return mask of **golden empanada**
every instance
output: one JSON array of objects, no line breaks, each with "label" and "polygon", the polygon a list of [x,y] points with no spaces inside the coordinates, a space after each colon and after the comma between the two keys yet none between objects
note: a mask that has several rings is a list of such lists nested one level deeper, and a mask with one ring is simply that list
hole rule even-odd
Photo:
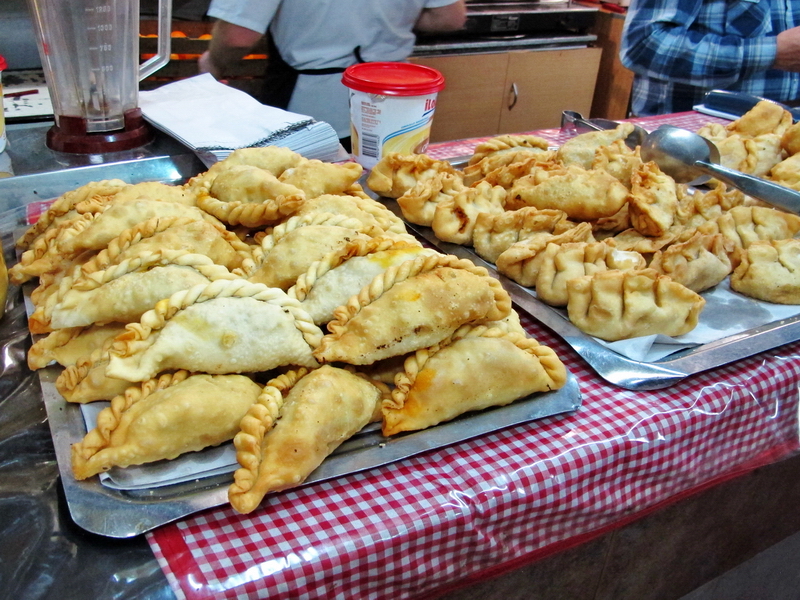
[{"label": "golden empanada", "polygon": [[376,234],[376,229],[381,229],[388,233],[392,233],[401,235],[408,232],[403,220],[390,211],[387,207],[371,198],[358,196],[325,194],[312,199],[307,199],[295,216],[300,217],[305,217],[312,214],[327,213],[347,216],[359,219],[363,225],[362,230]]},{"label": "golden empanada", "polygon": [[183,369],[214,374],[260,372],[283,366],[318,366],[311,350],[319,345],[323,333],[298,303],[279,289],[237,279],[217,281],[179,292],[157,303],[153,309],[142,315],[140,322],[128,324],[124,333],[117,337],[110,353],[107,375],[131,381],[144,381],[165,370]]},{"label": "golden empanada", "polygon": [[768,179],[785,186],[800,191],[800,152],[799,152],[788,157],[772,167],[768,175]]},{"label": "golden empanada", "polygon": [[725,212],[713,221],[710,221],[697,229],[702,233],[721,233],[741,248],[747,248],[751,243],[761,240],[779,240],[791,238],[800,231],[800,216],[788,213],[777,209],[755,206],[736,206]]},{"label": "golden empanada", "polygon": [[440,202],[451,199],[454,195],[469,189],[463,184],[459,175],[444,172],[420,181],[396,200],[401,210],[403,217],[410,223],[426,226],[431,226],[436,208]]},{"label": "golden empanada", "polygon": [[519,147],[514,147],[506,151],[493,153],[486,156],[475,163],[467,165],[463,169],[463,181],[465,185],[470,186],[476,183],[485,177],[490,173],[498,169],[522,162],[530,158],[537,158],[543,160],[551,160],[554,156],[556,152],[541,148]]},{"label": "golden empanada", "polygon": [[511,313],[511,299],[496,278],[491,277],[484,268],[475,266],[471,261],[448,255],[433,255],[406,261],[381,273],[357,295],[335,311],[334,319],[328,325],[329,334],[324,336],[314,355],[320,362],[341,361],[357,365],[366,364],[433,345],[450,335],[462,324],[499,320]]},{"label": "golden empanada", "polygon": [[182,454],[221,444],[232,439],[237,432],[241,420],[263,389],[248,377],[240,375],[220,375],[192,374],[182,371],[145,382],[139,386],[131,387],[111,400],[111,406],[98,413],[97,427],[88,433],[82,441],[72,446],[72,468],[75,479],[82,480],[115,467],[124,467],[175,458]]},{"label": "golden empanada", "polygon": [[507,151],[515,151],[524,148],[530,148],[542,150],[548,150],[550,143],[545,139],[536,135],[522,134],[505,134],[488,139],[477,144],[468,162],[470,166],[476,164],[488,156]]},{"label": "golden empanada", "polygon": [[606,146],[618,140],[623,140],[634,131],[634,123],[621,123],[614,129],[584,132],[566,141],[559,147],[556,156],[564,165],[576,165],[588,170],[592,167],[596,151],[601,147]]},{"label": "golden empanada", "polygon": [[381,237],[366,239],[356,239],[339,250],[330,253],[310,266],[307,272],[299,276],[296,283],[287,292],[290,297],[296,298],[317,324],[327,323],[332,319],[336,308],[346,303],[350,297],[357,294],[378,275],[393,266],[422,255],[433,255],[438,253],[434,250],[424,248],[419,244],[410,241]]},{"label": "golden empanada", "polygon": [[670,245],[665,250],[656,252],[649,266],[679,283],[696,292],[701,292],[718,284],[730,274],[733,268],[729,255],[735,250],[735,244],[720,234],[704,235],[697,233],[686,242]]},{"label": "golden empanada", "polygon": [[532,207],[528,207],[517,210],[500,213],[479,213],[476,218],[472,238],[474,249],[479,256],[488,262],[495,263],[498,256],[516,242],[535,235],[548,234],[557,235],[575,227],[575,223],[569,221],[566,214],[559,210],[540,210]]},{"label": "golden empanada", "polygon": [[383,434],[388,437],[402,432],[424,429],[454,418],[466,412],[504,405],[534,393],[562,388],[566,381],[566,368],[553,350],[517,333],[509,333],[497,328],[466,325],[458,330],[448,339],[432,347],[419,350],[405,360],[403,372],[397,375],[391,397],[382,401]]},{"label": "golden empanada", "polygon": [[107,341],[113,338],[124,330],[124,323],[109,323],[104,325],[93,325],[85,327],[75,327],[56,330],[36,341],[32,344],[27,354],[27,363],[30,369],[35,370],[43,368],[53,362],[65,367],[75,364],[81,358],[88,355]]},{"label": "golden empanada", "polygon": [[632,226],[642,234],[651,237],[659,237],[665,234],[673,224],[679,204],[677,186],[674,180],[662,172],[654,162],[642,163],[640,168],[633,172],[631,176],[631,189],[628,201]]},{"label": "golden empanada", "polygon": [[58,376],[55,382],[56,391],[68,402],[82,404],[102,400],[109,400],[123,392],[134,383],[123,379],[108,377],[106,371],[109,361],[109,352],[115,338],[109,338],[102,346],[95,349],[87,355],[80,358],[72,365],[66,367]]},{"label": "golden empanada", "polygon": [[582,331],[607,341],[614,341],[649,335],[679,336],[688,333],[696,327],[700,313],[706,302],[701,296],[653,269],[648,269],[626,271],[610,270],[576,278],[567,282],[568,300],[567,308],[569,320]]},{"label": "golden empanada", "polygon": [[558,235],[550,234],[544,234],[528,237],[513,244],[496,258],[497,271],[524,286],[533,288],[536,284],[540,266],[544,257],[544,251],[548,244],[558,244],[574,242],[594,242],[591,224],[584,222]]},{"label": "golden empanada", "polygon": [[559,244],[548,243],[542,255],[535,283],[537,297],[548,305],[561,307],[567,305],[568,299],[566,285],[569,280],[601,271],[613,269],[625,270],[646,268],[646,262],[643,256],[637,252],[619,250],[614,247],[613,240],[606,242],[571,242]]},{"label": "golden empanada", "polygon": [[101,271],[68,277],[61,281],[58,292],[50,296],[45,304],[36,308],[29,319],[29,325],[33,333],[42,333],[52,329],[83,326],[114,321],[125,323],[137,321],[144,312],[150,309],[160,300],[168,297],[175,292],[197,285],[222,279],[230,280],[238,277],[206,256],[165,250],[160,252],[146,252]]},{"label": "golden empanada", "polygon": [[231,226],[259,227],[276,223],[297,212],[305,199],[305,193],[295,186],[281,181],[267,170],[247,165],[237,165],[223,171],[214,179],[208,189],[200,188],[197,193],[197,205],[201,208]]},{"label": "golden empanada", "polygon": [[518,179],[508,193],[505,206],[511,210],[529,206],[541,209],[555,209],[564,211],[571,219],[582,220],[592,220],[615,215],[627,201],[628,190],[620,181],[610,174],[601,170],[588,170],[576,165],[570,165],[561,173],[556,173],[539,182],[534,181],[530,175]]},{"label": "golden empanada", "polygon": [[234,483],[228,488],[228,499],[234,509],[243,514],[256,509],[266,494],[299,485],[340,445],[369,423],[385,392],[365,378],[343,369],[326,365],[309,372],[305,369],[289,372],[269,382],[263,392],[241,420],[239,433],[234,438],[238,461],[241,466],[234,474]]},{"label": "golden empanada", "polygon": [[782,304],[800,304],[800,239],[787,239],[785,240],[757,241],[750,244],[742,254],[741,261],[731,276],[730,284],[732,289],[755,299]]},{"label": "golden empanada", "polygon": [[358,181],[363,171],[363,167],[356,162],[338,163],[327,163],[315,159],[313,160],[304,160],[287,169],[280,175],[279,180],[296,187],[304,192],[307,199],[314,198],[324,194],[342,194]]},{"label": "golden empanada", "polygon": [[431,225],[435,235],[440,240],[451,243],[465,245],[472,245],[472,235],[477,217],[482,213],[499,214],[505,212],[504,205],[506,193],[502,187],[491,185],[487,182],[479,182],[474,186],[463,190],[437,203],[435,208]]},{"label": "golden empanada", "polygon": [[591,169],[600,169],[609,173],[630,189],[631,183],[631,174],[641,166],[642,162],[638,145],[635,149],[629,148],[622,139],[620,139],[596,149],[595,154],[590,166]]},{"label": "golden empanada", "polygon": [[357,239],[370,239],[364,232],[363,222],[355,218],[325,213],[318,213],[300,217],[293,217],[273,229],[271,233],[262,239],[260,246],[254,247],[252,268],[245,273],[245,277],[250,281],[286,290],[294,284],[298,276],[306,272],[312,264],[334,250],[339,249]]},{"label": "golden empanada", "polygon": [[774,133],[782,135],[792,123],[792,115],[778,104],[768,100],[761,100],[744,114],[727,125],[726,130],[731,134],[738,134],[750,137],[756,137],[763,134]]},{"label": "golden empanada", "polygon": [[385,197],[398,198],[414,187],[421,181],[432,178],[441,173],[456,174],[456,170],[449,162],[436,160],[424,154],[409,154],[389,153],[380,159],[370,172],[366,182],[368,187],[374,192]]}]

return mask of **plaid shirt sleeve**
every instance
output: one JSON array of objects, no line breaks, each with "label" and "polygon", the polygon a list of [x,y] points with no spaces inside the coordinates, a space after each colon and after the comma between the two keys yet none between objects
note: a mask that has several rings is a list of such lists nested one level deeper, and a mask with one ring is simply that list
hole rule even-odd
[{"label": "plaid shirt sleeve", "polygon": [[[622,64],[639,75],[706,88],[727,87],[741,79],[769,69],[775,58],[777,29],[769,0],[661,0],[633,0],[627,15],[620,53]],[[771,0],[786,7],[790,13],[791,0]]]}]

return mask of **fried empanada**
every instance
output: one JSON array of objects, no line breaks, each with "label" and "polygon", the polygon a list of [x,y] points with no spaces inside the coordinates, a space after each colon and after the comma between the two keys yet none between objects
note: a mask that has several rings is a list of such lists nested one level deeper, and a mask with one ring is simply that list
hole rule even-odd
[{"label": "fried empanada", "polygon": [[772,167],[768,175],[768,179],[785,186],[800,191],[800,152],[790,156]]},{"label": "fried empanada", "polygon": [[471,261],[448,255],[433,255],[406,261],[381,273],[357,295],[335,311],[334,318],[328,325],[329,334],[325,335],[313,355],[321,362],[341,361],[357,365],[367,364],[432,345],[443,340],[463,324],[499,320],[511,313],[511,299],[498,280],[490,276],[484,268],[475,266]]},{"label": "fried empanada", "polygon": [[782,135],[781,138],[781,147],[786,153],[790,157],[800,152],[800,121],[791,125],[790,125]]},{"label": "fried empanada", "polygon": [[241,373],[266,371],[281,366],[318,366],[311,350],[319,345],[323,333],[301,306],[279,289],[236,279],[218,281],[179,292],[157,303],[153,309],[142,315],[140,322],[127,324],[125,333],[117,337],[110,353],[107,375],[131,381],[144,381],[165,370],[180,369],[210,373]]},{"label": "fried empanada", "polygon": [[744,114],[727,125],[726,130],[731,134],[738,134],[750,137],[755,137],[769,133],[775,133],[782,136],[792,123],[792,115],[777,103],[767,100],[761,100]]},{"label": "fried empanada", "polygon": [[304,192],[307,199],[314,198],[324,194],[342,194],[357,182],[363,172],[363,168],[359,163],[351,162],[337,164],[315,160],[304,160],[287,169],[280,175],[279,180],[296,187]]},{"label": "fried empanada", "polygon": [[626,145],[624,140],[620,139],[596,149],[595,154],[590,166],[591,169],[600,169],[606,171],[617,179],[630,190],[631,185],[631,176],[642,164],[639,148],[631,149]]},{"label": "fried empanada", "polygon": [[515,151],[524,148],[530,148],[542,150],[548,150],[550,143],[545,139],[536,135],[520,134],[507,134],[494,137],[478,143],[474,149],[473,153],[468,162],[469,166],[476,164],[488,156],[507,151]]},{"label": "fried empanada", "polygon": [[127,323],[136,321],[159,301],[180,290],[222,279],[229,280],[238,277],[204,255],[164,251],[156,253],[147,252],[100,271],[62,280],[58,292],[51,296],[46,304],[37,308],[28,320],[32,332],[42,333],[52,329],[86,326],[98,323],[117,322]]},{"label": "fried empanada", "polygon": [[537,297],[548,305],[560,307],[566,306],[568,302],[566,285],[569,280],[601,271],[616,269],[622,270],[641,269],[647,266],[644,257],[637,252],[619,250],[614,247],[613,240],[606,242],[574,242],[558,244],[548,243],[542,255],[535,283]]},{"label": "fried empanada", "polygon": [[741,248],[747,248],[751,243],[761,240],[779,240],[791,238],[800,231],[800,216],[788,213],[777,209],[755,206],[737,206],[725,212],[716,219],[698,228],[701,233],[721,233]]},{"label": "fried empanada", "polygon": [[93,325],[85,327],[77,327],[61,329],[54,331],[33,343],[27,353],[27,364],[31,370],[37,370],[45,367],[53,362],[65,367],[73,365],[81,358],[88,355],[95,349],[100,347],[107,341],[113,338],[124,330],[124,323],[109,323],[104,325]]},{"label": "fried empanada", "polygon": [[138,224],[156,217],[187,217],[197,220],[207,220],[219,224],[219,221],[199,208],[181,203],[143,199],[118,202],[114,201],[107,208],[92,219],[85,219],[78,222],[73,227],[65,229],[57,241],[57,250],[63,254],[74,254],[84,250],[100,251],[122,233]]},{"label": "fried empanada", "polygon": [[720,234],[706,235],[697,233],[686,242],[670,245],[665,250],[656,252],[649,266],[659,272],[684,285],[695,292],[701,292],[718,284],[730,274],[733,268],[729,255],[735,250],[735,244]]},{"label": "fried empanada", "polygon": [[584,222],[558,235],[548,234],[528,237],[513,244],[497,257],[496,264],[498,271],[521,285],[528,287],[535,287],[540,267],[544,257],[544,251],[548,244],[558,244],[574,242],[594,242],[591,224]]},{"label": "fried empanada", "polygon": [[631,224],[636,230],[646,236],[653,237],[659,237],[665,234],[673,224],[679,204],[677,186],[674,180],[662,172],[654,162],[642,163],[640,168],[633,172],[631,176],[631,190],[628,202],[630,213]]},{"label": "fried empanada", "polygon": [[756,241],[749,245],[742,254],[741,261],[733,273],[730,281],[731,289],[756,299],[774,303],[794,305],[800,303],[800,239],[786,239],[784,240]]},{"label": "fried empanada", "polygon": [[508,193],[506,200],[506,207],[511,210],[529,206],[541,209],[553,209],[562,210],[572,219],[588,221],[611,216],[617,213],[627,201],[628,189],[613,176],[603,170],[588,170],[576,165],[570,165],[561,173],[554,174],[538,183],[529,175],[518,179]]},{"label": "fried empanada", "polygon": [[408,233],[404,221],[390,211],[387,207],[371,198],[364,198],[360,196],[324,194],[315,198],[307,200],[294,216],[305,217],[312,214],[327,213],[347,216],[359,219],[363,225],[362,230],[376,234],[376,229],[381,229],[386,232],[400,235]]},{"label": "fried empanada", "polygon": [[552,349],[518,333],[509,333],[497,328],[467,325],[459,329],[448,339],[430,348],[419,350],[405,360],[403,372],[397,375],[391,397],[382,402],[384,436],[424,429],[452,419],[466,412],[509,404],[531,394],[559,389],[565,384],[567,372],[564,365]]},{"label": "fried empanada", "polygon": [[414,187],[421,181],[432,178],[438,174],[443,173],[457,174],[455,168],[448,162],[434,159],[424,154],[409,154],[389,153],[380,159],[370,172],[366,182],[368,187],[374,192],[385,197],[398,198]]},{"label": "fried empanada", "polygon": [[589,276],[578,277],[567,282],[569,320],[582,331],[607,341],[614,341],[649,335],[679,336],[688,333],[696,327],[700,313],[706,301],[695,292],[652,269],[622,271],[616,270],[602,271]]},{"label": "fried empanada", "polygon": [[55,382],[55,387],[59,394],[68,402],[81,404],[104,400],[109,400],[122,393],[135,382],[110,377],[105,373],[109,362],[109,352],[115,338],[109,338],[102,346],[95,349],[87,355],[80,358],[72,365],[66,367],[58,376]]},{"label": "fried empanada", "polygon": [[594,160],[596,151],[602,146],[606,146],[618,140],[623,140],[634,131],[634,123],[621,123],[614,129],[584,132],[564,142],[559,148],[556,157],[565,165],[577,165],[587,170],[591,168]]},{"label": "fried empanada", "polygon": [[471,186],[498,169],[526,161],[528,159],[552,160],[555,155],[555,151],[550,151],[546,149],[525,147],[514,147],[506,151],[493,153],[486,156],[475,163],[465,166],[462,171],[463,175],[463,183],[467,186]]},{"label": "fried empanada", "polygon": [[231,226],[259,227],[274,224],[297,212],[306,198],[305,193],[295,186],[281,181],[267,170],[247,165],[237,165],[223,171],[216,177],[207,190],[202,187],[197,193],[197,206]]},{"label": "fried empanada", "polygon": [[98,413],[97,427],[88,433],[83,440],[72,445],[72,468],[75,479],[82,480],[115,467],[124,467],[175,458],[182,454],[221,444],[232,439],[239,429],[239,422],[258,398],[263,388],[247,377],[240,375],[223,375],[191,374],[181,371],[131,387],[111,400],[111,406]]},{"label": "fried empanada", "polygon": [[286,290],[295,284],[297,277],[306,272],[312,264],[334,250],[339,249],[357,239],[367,240],[371,237],[362,232],[364,228],[360,220],[344,216],[325,213],[320,213],[299,217],[293,217],[284,223],[274,228],[272,232],[261,240],[261,245],[253,249],[253,266],[244,276],[250,281]]},{"label": "fried empanada", "polygon": [[369,423],[385,392],[365,378],[340,368],[325,365],[309,372],[305,369],[289,372],[269,382],[256,402],[241,420],[239,433],[234,438],[238,461],[241,466],[234,474],[234,483],[228,488],[228,499],[234,509],[243,514],[256,509],[266,494],[299,485],[339,446]]},{"label": "fried empanada", "polygon": [[420,244],[409,241],[381,237],[366,239],[357,239],[342,248],[327,255],[311,265],[307,272],[299,276],[296,283],[287,292],[290,297],[296,298],[317,324],[327,323],[333,318],[335,309],[344,304],[377,276],[391,267],[422,255],[433,255],[438,253],[434,250],[423,248]]},{"label": "fried empanada", "polygon": [[487,182],[480,182],[474,186],[463,190],[439,202],[435,208],[431,225],[435,235],[440,240],[451,243],[463,245],[472,245],[472,236],[477,216],[482,213],[499,214],[505,212],[504,204],[506,192],[501,186],[493,186]]},{"label": "fried empanada", "polygon": [[474,249],[479,256],[488,262],[495,263],[498,256],[516,242],[535,235],[548,234],[557,235],[575,227],[575,223],[569,221],[566,214],[560,210],[540,210],[532,207],[528,207],[517,210],[500,213],[479,213],[476,218],[472,238]]},{"label": "fried empanada", "polygon": [[426,226],[431,226],[436,208],[440,202],[451,199],[455,195],[468,189],[462,182],[460,176],[449,173],[440,173],[430,178],[422,180],[396,200],[401,210],[403,217],[410,223]]}]

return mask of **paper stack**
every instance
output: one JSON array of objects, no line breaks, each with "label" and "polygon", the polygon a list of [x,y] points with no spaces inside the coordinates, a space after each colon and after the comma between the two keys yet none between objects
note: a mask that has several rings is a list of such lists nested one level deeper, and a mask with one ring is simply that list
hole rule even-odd
[{"label": "paper stack", "polygon": [[226,157],[235,149],[273,145],[287,147],[307,158],[328,161],[342,160],[347,157],[335,131],[329,124],[309,117],[262,104],[246,93],[221,83],[208,73],[167,84],[154,90],[139,92],[139,105],[145,118],[156,127],[188,146],[208,166]]}]

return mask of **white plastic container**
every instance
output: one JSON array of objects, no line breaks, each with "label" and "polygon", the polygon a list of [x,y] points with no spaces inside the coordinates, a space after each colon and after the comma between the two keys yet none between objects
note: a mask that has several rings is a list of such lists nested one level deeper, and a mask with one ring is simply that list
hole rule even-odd
[{"label": "white plastic container", "polygon": [[6,70],[7,66],[7,62],[1,54],[0,57],[0,154],[6,149],[7,143],[7,138],[6,134],[3,101],[2,71]]},{"label": "white plastic container", "polygon": [[365,169],[371,169],[385,155],[392,152],[405,154],[424,153],[428,145],[438,92],[444,88],[444,76],[438,71],[429,67],[407,63],[393,62],[372,62],[353,65],[344,71],[342,83],[350,89],[351,138],[353,156]]}]

